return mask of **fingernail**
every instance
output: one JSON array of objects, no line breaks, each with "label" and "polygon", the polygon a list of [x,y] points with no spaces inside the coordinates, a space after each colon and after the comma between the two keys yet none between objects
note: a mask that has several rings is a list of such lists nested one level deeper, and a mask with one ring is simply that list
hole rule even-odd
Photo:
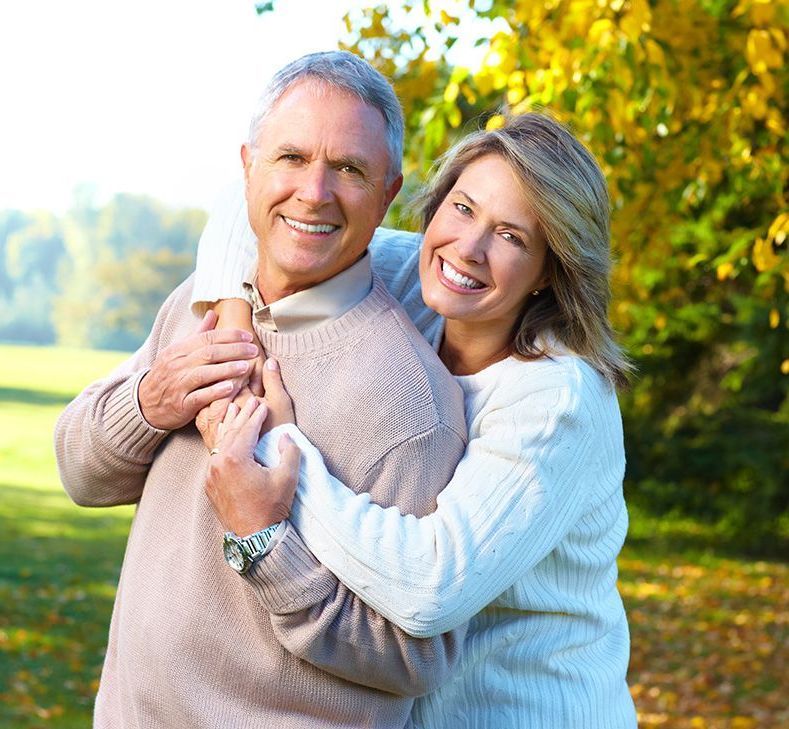
[{"label": "fingernail", "polygon": [[250,344],[243,349],[244,354],[250,356],[256,356],[258,353],[258,348],[254,344]]},{"label": "fingernail", "polygon": [[248,362],[236,362],[233,370],[239,373],[243,373],[247,371],[249,366]]},{"label": "fingernail", "polygon": [[279,370],[279,366],[277,360],[273,358],[268,358],[265,363],[265,367],[270,370],[275,371]]},{"label": "fingernail", "polygon": [[252,342],[253,341],[253,337],[251,333],[246,331],[241,330],[241,337],[242,341],[248,342]]},{"label": "fingernail", "polygon": [[230,381],[225,381],[221,383],[220,383],[219,387],[221,391],[231,391],[233,388],[233,383]]}]

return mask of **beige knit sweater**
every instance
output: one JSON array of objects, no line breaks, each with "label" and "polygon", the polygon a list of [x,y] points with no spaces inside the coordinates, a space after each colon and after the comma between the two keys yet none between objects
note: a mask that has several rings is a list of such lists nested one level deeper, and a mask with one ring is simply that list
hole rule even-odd
[{"label": "beige knit sweater", "polygon": [[[61,477],[68,493],[79,505],[98,506],[139,502],[129,538],[112,618],[108,647],[95,712],[95,727],[142,729],[380,727],[406,727],[413,696],[427,692],[444,680],[457,662],[465,628],[431,639],[413,639],[369,609],[311,556],[290,527],[281,542],[243,578],[225,564],[221,548],[222,529],[202,488],[208,454],[193,424],[170,434],[151,428],[142,417],[134,395],[136,385],[162,348],[192,333],[199,322],[189,309],[191,283],[188,279],[166,301],[144,346],[109,377],[90,386],[69,405],[56,425],[56,451]],[[267,334],[264,345],[279,360],[286,384],[296,403],[298,424],[325,455],[328,466],[340,479],[370,493],[375,502],[419,515],[433,511],[437,493],[449,479],[466,443],[461,391],[377,278],[369,296],[340,318],[304,334]]]}]

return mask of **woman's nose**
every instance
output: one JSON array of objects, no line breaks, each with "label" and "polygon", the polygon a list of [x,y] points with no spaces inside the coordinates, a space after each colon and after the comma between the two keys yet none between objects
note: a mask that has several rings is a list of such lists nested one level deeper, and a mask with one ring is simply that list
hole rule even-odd
[{"label": "woman's nose", "polygon": [[487,234],[485,231],[473,229],[467,229],[455,241],[454,247],[460,258],[464,260],[476,263],[483,263],[486,256]]}]

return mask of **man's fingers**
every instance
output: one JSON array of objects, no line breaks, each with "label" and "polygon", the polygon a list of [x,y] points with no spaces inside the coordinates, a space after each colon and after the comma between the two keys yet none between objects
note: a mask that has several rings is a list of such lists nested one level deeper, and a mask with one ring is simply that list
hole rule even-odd
[{"label": "man's fingers", "polygon": [[228,380],[224,380],[202,388],[196,389],[188,393],[183,402],[183,408],[184,412],[191,414],[190,421],[201,410],[216,400],[223,398],[229,397],[233,389],[233,382]]},{"label": "man's fingers", "polygon": [[278,449],[280,453],[280,462],[273,470],[279,472],[281,477],[285,477],[289,482],[293,481],[293,489],[298,479],[301,455],[300,449],[288,435],[284,433],[278,443]]},{"label": "man's fingers", "polygon": [[248,360],[212,364],[201,365],[189,369],[183,376],[182,384],[189,390],[196,390],[211,384],[226,380],[235,380],[232,384],[233,395],[241,388],[238,379],[248,374],[251,365]]},{"label": "man's fingers", "polygon": [[254,344],[235,341],[228,343],[213,343],[198,347],[190,352],[186,361],[187,366],[196,366],[202,364],[219,363],[233,361],[249,361],[257,357],[258,351]]},{"label": "man's fingers", "polygon": [[205,313],[197,329],[197,333],[203,333],[214,329],[218,320],[217,314],[209,308]]},{"label": "man's fingers", "polygon": [[282,381],[281,374],[278,362],[274,358],[269,358],[264,362],[262,380],[266,398],[270,401],[278,403],[284,398],[289,398]]},{"label": "man's fingers", "polygon": [[239,329],[210,329],[198,334],[201,345],[206,345],[233,342],[253,343],[253,335],[249,332]]}]

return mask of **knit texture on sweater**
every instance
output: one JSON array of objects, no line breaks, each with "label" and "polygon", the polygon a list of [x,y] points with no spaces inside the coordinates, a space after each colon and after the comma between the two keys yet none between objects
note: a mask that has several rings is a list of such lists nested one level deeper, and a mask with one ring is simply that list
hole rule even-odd
[{"label": "knit texture on sweater", "polygon": [[[189,311],[189,280],[166,301],[144,346],[109,377],[87,388],[63,413],[56,428],[56,449],[62,481],[76,503],[95,506],[138,502],[120,578],[95,714],[95,726],[104,729],[240,728],[406,727],[414,696],[433,689],[456,665],[464,628],[432,640],[414,639],[388,623],[354,596],[305,550],[295,530],[288,528],[282,541],[243,578],[226,565],[221,550],[222,529],[202,488],[208,455],[193,424],[169,434],[150,427],[142,417],[134,397],[135,387],[162,348],[194,332],[199,320]],[[367,299],[340,319],[305,335],[275,335],[265,340],[268,350],[279,358],[286,383],[294,397],[301,426],[327,454],[338,476],[365,489],[382,505],[426,513],[462,453],[465,441],[461,393],[428,346],[418,337],[403,312],[377,281]]]}]

